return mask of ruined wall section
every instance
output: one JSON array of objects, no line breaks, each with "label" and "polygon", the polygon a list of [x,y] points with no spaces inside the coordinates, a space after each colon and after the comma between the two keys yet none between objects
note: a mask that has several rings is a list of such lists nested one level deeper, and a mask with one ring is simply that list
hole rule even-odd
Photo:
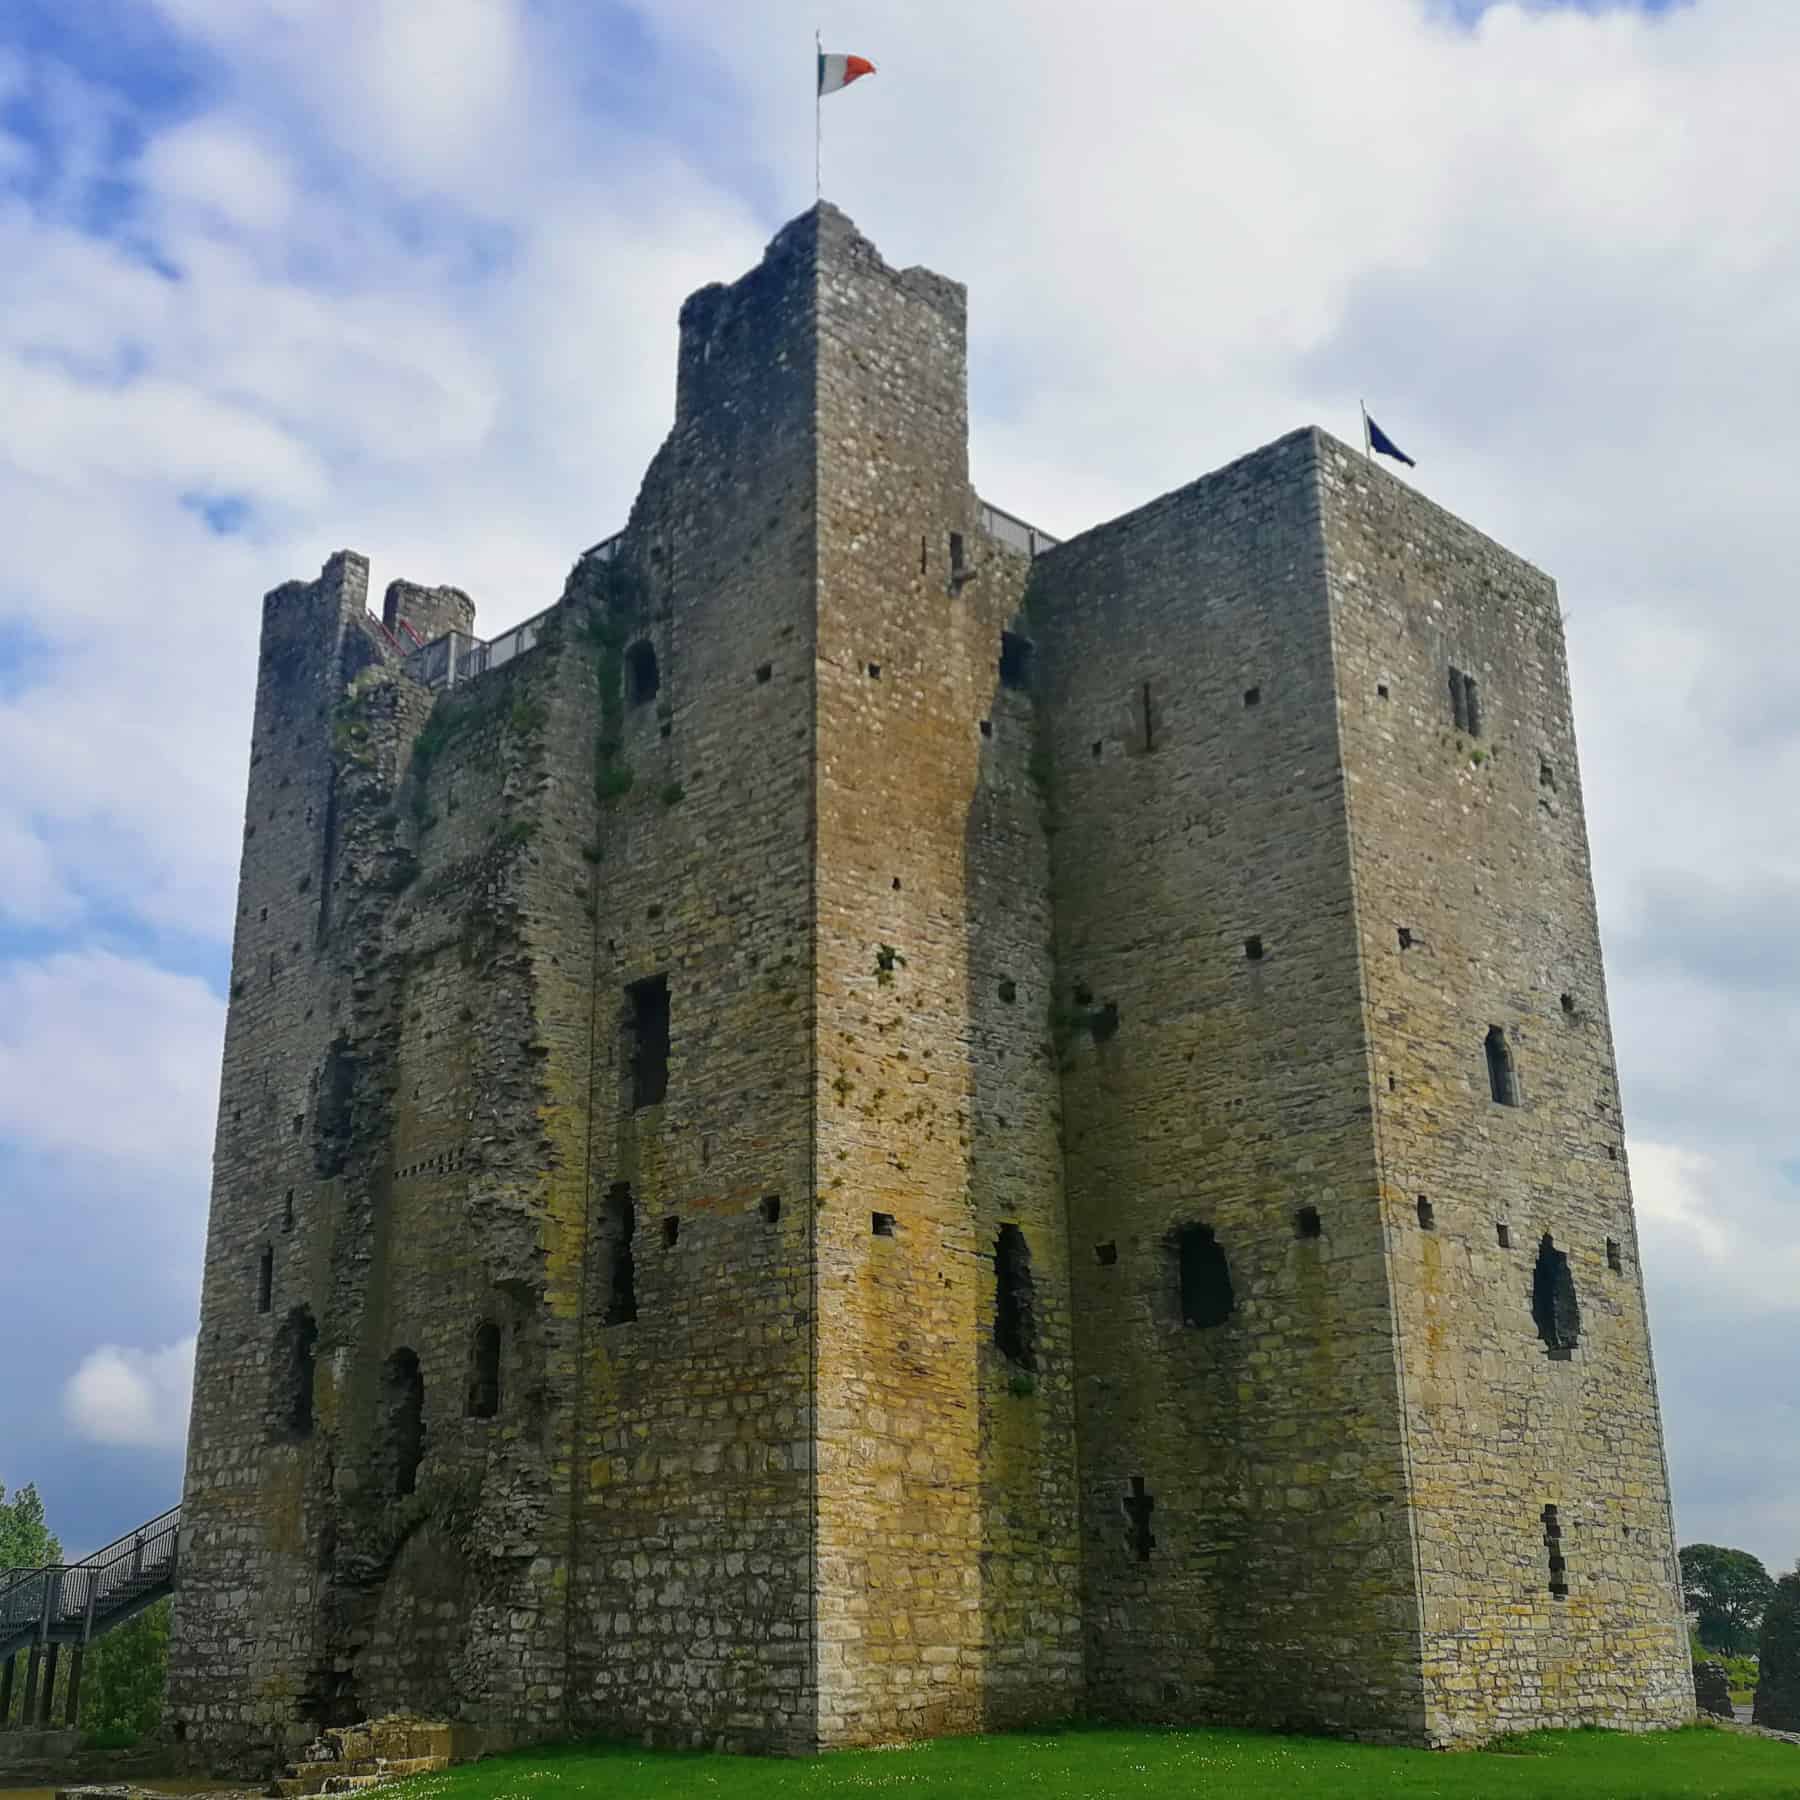
[{"label": "ruined wall section", "polygon": [[1300,433],[1037,559],[1029,613],[1043,646],[1059,983],[1049,1020],[1060,1052],[1079,1384],[1088,1697],[1095,1712],[1115,1718],[1244,1722],[1409,1738],[1421,1730],[1417,1625],[1384,1249],[1377,1195],[1313,448]]},{"label": "ruined wall section", "polygon": [[[1330,439],[1320,438],[1320,468],[1363,954],[1373,1032],[1384,1217],[1392,1246],[1422,1575],[1431,1738],[1446,1742],[1530,1725],[1671,1725],[1692,1714],[1690,1663],[1679,1605],[1669,1505],[1556,589],[1548,578]],[[1545,1237],[1568,1262],[1580,1327],[1573,1348],[1547,1342],[1533,1313],[1534,1281]],[[1519,1104],[1493,1099],[1485,1038],[1502,1030]],[[1475,720],[1450,692],[1451,671],[1475,681]]]},{"label": "ruined wall section", "polygon": [[[701,290],[683,308],[675,428],[653,464],[612,563],[590,565],[582,581],[598,609],[584,652],[601,701],[599,731],[582,746],[601,799],[589,849],[594,899],[588,1214],[572,1479],[571,1717],[576,1724],[668,1743],[804,1750],[817,1739],[811,1668],[810,894],[814,572],[813,261],[810,237],[796,224],[739,283]],[[666,1058],[658,1052],[658,992],[666,999]]]},{"label": "ruined wall section", "polygon": [[[330,1253],[326,1332],[336,1398],[331,1429],[335,1510],[321,1553],[331,1578],[319,1685],[336,1719],[407,1709],[542,1734],[564,1722],[564,1608],[554,1566],[566,1549],[566,1510],[554,1473],[556,1430],[569,1431],[569,1384],[553,1381],[555,1357],[573,1366],[573,1330],[559,1330],[553,1250],[560,1239],[580,1245],[584,1169],[567,1170],[552,1126],[568,1073],[538,1012],[534,929],[543,913],[582,908],[539,849],[556,835],[547,747],[555,726],[584,741],[592,724],[586,683],[569,684],[554,642],[465,688],[437,696],[386,670],[354,681],[340,711],[340,810],[344,831],[338,935],[347,978],[330,1071],[344,1102],[319,1155],[341,1163],[341,1203]],[[586,1092],[585,1029],[577,1078]]]},{"label": "ruined wall section", "polygon": [[[1050,974],[1046,852],[1032,770],[1035,722],[1028,692],[1001,689],[1002,632],[1015,622],[1026,566],[978,533],[967,471],[964,290],[923,270],[892,271],[843,215],[826,206],[801,223],[818,231],[817,1280],[819,1734],[825,1744],[881,1741],[1068,1714],[1080,1687],[1070,1346],[1053,1071],[1042,1053]],[[1021,1362],[995,1344],[996,1248],[1003,1224],[1020,1232],[1030,1257],[1034,1346]]]},{"label": "ruined wall section", "polygon": [[334,1200],[313,1155],[319,1078],[332,1032],[332,965],[323,949],[339,847],[334,711],[349,674],[378,657],[366,618],[367,560],[341,551],[312,583],[290,582],[265,597],[184,1500],[182,1573],[170,1659],[169,1716],[219,1758],[264,1756],[294,1733],[308,1693],[319,1613],[318,1534],[329,1511],[329,1474],[310,1439],[291,1430],[283,1346],[291,1330],[315,1331],[323,1305],[318,1258]]}]

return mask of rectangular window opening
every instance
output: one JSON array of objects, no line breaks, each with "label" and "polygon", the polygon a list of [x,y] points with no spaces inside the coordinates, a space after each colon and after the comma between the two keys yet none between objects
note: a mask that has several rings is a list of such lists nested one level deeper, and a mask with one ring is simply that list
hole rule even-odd
[{"label": "rectangular window opening", "polygon": [[1496,1223],[1496,1229],[1497,1243],[1500,1248],[1507,1249],[1511,1247],[1511,1240],[1509,1224],[1504,1223]]},{"label": "rectangular window opening", "polygon": [[764,1222],[771,1225],[778,1223],[781,1217],[782,1203],[780,1195],[770,1194],[763,1197],[760,1203],[761,1216]]},{"label": "rectangular window opening", "polygon": [[1034,647],[1029,639],[1009,631],[1003,631],[1001,637],[1001,649],[998,667],[1001,686],[1012,691],[1028,691],[1030,685]]},{"label": "rectangular window opening", "polygon": [[1095,1245],[1095,1254],[1097,1265],[1104,1267],[1110,1267],[1116,1265],[1118,1258],[1117,1242],[1109,1241]]},{"label": "rectangular window opening", "polygon": [[1616,1273],[1623,1273],[1622,1246],[1619,1240],[1608,1238],[1606,1244],[1607,1265],[1610,1271]]},{"label": "rectangular window opening", "polygon": [[874,1236],[892,1238],[895,1234],[895,1217],[891,1214],[877,1211],[871,1213],[871,1231]]},{"label": "rectangular window opening", "polygon": [[1265,953],[1263,941],[1259,935],[1251,935],[1244,940],[1244,948],[1246,959],[1254,961],[1263,960]]},{"label": "rectangular window opening", "polygon": [[637,1110],[663,1103],[667,1093],[670,1040],[670,1002],[667,977],[660,974],[632,984],[627,990],[629,1010],[628,1027],[633,1110]]}]

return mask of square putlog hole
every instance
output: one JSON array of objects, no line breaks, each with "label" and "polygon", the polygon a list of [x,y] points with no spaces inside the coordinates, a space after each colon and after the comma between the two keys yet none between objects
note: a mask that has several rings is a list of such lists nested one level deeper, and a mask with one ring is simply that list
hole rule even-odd
[{"label": "square putlog hole", "polygon": [[891,1238],[895,1236],[896,1225],[894,1215],[882,1212],[873,1212],[871,1216],[871,1234],[880,1237]]}]

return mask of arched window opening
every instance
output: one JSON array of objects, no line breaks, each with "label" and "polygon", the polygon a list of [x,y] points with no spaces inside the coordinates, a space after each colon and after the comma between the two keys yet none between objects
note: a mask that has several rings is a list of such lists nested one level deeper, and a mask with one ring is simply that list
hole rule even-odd
[{"label": "arched window opening", "polygon": [[319,1331],[308,1306],[292,1308],[278,1330],[272,1364],[272,1416],[276,1440],[299,1441],[312,1435],[314,1419],[315,1348]]},{"label": "arched window opening", "polygon": [[1009,1223],[1001,1226],[995,1248],[996,1289],[994,1342],[1005,1357],[1026,1371],[1035,1372],[1037,1366],[1036,1347],[1035,1294],[1028,1244],[1019,1226]]},{"label": "arched window opening", "polygon": [[466,1411],[469,1417],[489,1420],[498,1415],[500,1404],[501,1353],[501,1333],[498,1324],[484,1320],[478,1325],[473,1339],[471,1375]]},{"label": "arched window opening", "polygon": [[411,1349],[402,1347],[391,1354],[383,1369],[383,1433],[381,1449],[391,1477],[389,1489],[396,1498],[414,1494],[424,1446],[423,1381],[418,1357]]},{"label": "arched window opening", "polygon": [[1556,1248],[1551,1234],[1547,1233],[1542,1238],[1533,1277],[1532,1308],[1534,1322],[1551,1358],[1566,1361],[1578,1343],[1581,1323],[1578,1297],[1566,1253]]},{"label": "arched window opening", "polygon": [[656,698],[660,686],[660,675],[654,647],[646,640],[641,640],[629,646],[625,656],[625,674],[628,703],[635,707],[645,705]]},{"label": "arched window opening", "polygon": [[636,1220],[632,1193],[629,1184],[619,1183],[610,1189],[604,1203],[601,1226],[605,1266],[604,1273],[607,1302],[603,1323],[609,1326],[636,1321],[637,1315],[633,1245]]},{"label": "arched window opening", "polygon": [[1185,1326],[1203,1329],[1221,1325],[1234,1309],[1234,1294],[1227,1259],[1211,1227],[1196,1222],[1180,1226],[1174,1236],[1182,1322]]},{"label": "arched window opening", "polygon": [[1512,1057],[1503,1028],[1497,1025],[1490,1027],[1485,1040],[1485,1052],[1492,1100],[1499,1104],[1516,1107],[1519,1103],[1516,1073]]}]

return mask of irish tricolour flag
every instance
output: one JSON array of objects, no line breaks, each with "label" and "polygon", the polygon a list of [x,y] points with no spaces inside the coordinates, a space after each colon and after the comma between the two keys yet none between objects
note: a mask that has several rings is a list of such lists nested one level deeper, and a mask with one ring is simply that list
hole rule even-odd
[{"label": "irish tricolour flag", "polygon": [[840,90],[861,77],[876,72],[873,63],[861,56],[825,54],[821,51],[818,55],[818,94],[822,96]]}]

